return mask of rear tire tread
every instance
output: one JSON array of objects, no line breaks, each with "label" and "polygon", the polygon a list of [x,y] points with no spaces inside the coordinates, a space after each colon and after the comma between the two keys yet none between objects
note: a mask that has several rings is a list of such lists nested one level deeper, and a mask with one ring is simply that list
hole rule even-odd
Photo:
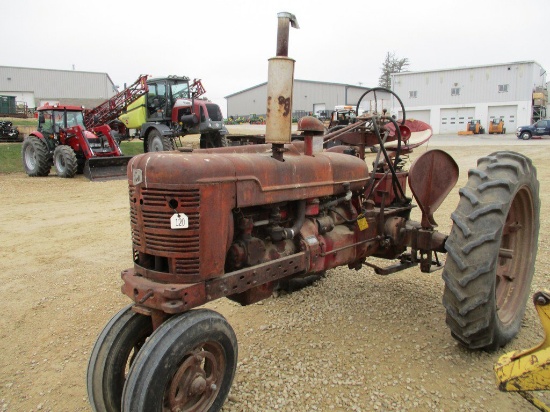
[{"label": "rear tire tread", "polygon": [[[29,177],[43,177],[49,175],[52,164],[52,160],[47,147],[46,143],[35,136],[28,136],[25,140],[22,146],[22,157],[24,168]],[[26,162],[26,153],[29,149],[30,145],[34,151],[36,164],[34,169],[29,168]]]},{"label": "rear tire tread", "polygon": [[538,182],[536,178],[536,171],[528,159],[518,154],[509,152],[500,152],[478,159],[478,169],[469,170],[468,185],[459,191],[460,201],[458,206],[451,216],[453,228],[445,246],[448,256],[442,276],[445,283],[443,301],[447,314],[447,323],[456,339],[472,349],[480,348],[495,349],[505,344],[516,334],[520,324],[524,309],[518,309],[510,326],[505,327],[501,325],[497,313],[495,292],[496,282],[496,268],[502,233],[510,206],[515,196],[515,192],[525,185],[530,186],[534,204],[535,242],[538,235],[538,216],[540,204],[538,198]]}]

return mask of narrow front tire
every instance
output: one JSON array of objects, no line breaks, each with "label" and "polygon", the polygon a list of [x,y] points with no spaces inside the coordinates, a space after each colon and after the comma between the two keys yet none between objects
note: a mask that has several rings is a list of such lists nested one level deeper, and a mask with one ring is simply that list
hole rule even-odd
[{"label": "narrow front tire", "polygon": [[160,412],[165,410],[194,411],[218,411],[222,407],[229,392],[235,374],[237,359],[237,341],[234,331],[222,315],[207,309],[198,309],[170,318],[157,328],[151,337],[142,348],[133,364],[124,388],[122,410],[126,412]]},{"label": "narrow front tire", "polygon": [[119,412],[121,408],[122,394],[125,381],[129,369],[144,343],[153,331],[151,318],[132,311],[132,304],[119,311],[107,324],[98,337],[92,351],[87,368],[87,389],[89,401],[94,412]]}]

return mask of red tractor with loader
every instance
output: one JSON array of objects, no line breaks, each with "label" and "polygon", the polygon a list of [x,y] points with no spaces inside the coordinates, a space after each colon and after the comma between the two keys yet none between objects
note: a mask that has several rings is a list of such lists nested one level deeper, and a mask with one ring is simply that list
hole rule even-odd
[{"label": "red tractor with loader", "polygon": [[47,104],[38,108],[38,127],[24,140],[22,148],[22,158],[24,169],[29,176],[47,176],[53,164],[59,177],[72,178],[78,173],[82,173],[91,180],[103,180],[116,179],[126,175],[126,167],[131,157],[124,156],[119,146],[115,133],[108,124],[115,120],[122,112],[127,105],[147,92],[146,76],[141,76],[138,80],[130,86],[95,108],[87,110],[83,107],[57,104],[53,105]]},{"label": "red tractor with loader", "polygon": [[[296,17],[289,13],[278,13],[277,56],[269,60],[268,72],[266,144],[142,154],[134,157],[128,165],[128,175],[133,266],[122,271],[122,291],[132,302],[109,321],[94,344],[88,365],[87,386],[89,399],[94,411],[219,411],[229,393],[237,366],[237,338],[225,317],[200,305],[224,297],[245,305],[270,297],[273,292],[327,274],[330,269],[345,265],[352,271],[367,265],[383,276],[416,266],[425,274],[443,268],[444,289],[443,302],[452,336],[467,348],[493,350],[507,344],[520,330],[534,269],[539,226],[539,183],[531,160],[520,154],[503,150],[481,158],[468,175],[448,235],[437,231],[434,213],[458,181],[458,167],[450,155],[440,150],[425,151],[408,167],[405,157],[431,136],[431,127],[421,121],[409,121],[400,98],[388,90],[400,104],[403,120],[376,112],[358,116],[355,122],[327,134],[322,122],[312,117],[301,118],[298,125],[303,141],[291,141],[291,119],[294,61],[288,57],[289,26],[297,27]],[[410,219],[415,206],[422,212],[420,222]],[[372,257],[389,261],[387,265],[367,260]],[[447,253],[445,265],[438,257]]]},{"label": "red tractor with loader", "polygon": [[91,180],[107,180],[125,175],[128,162],[131,157],[123,156],[119,146],[111,134],[110,126],[102,125],[86,130],[84,124],[83,108],[78,106],[56,105],[46,105],[38,108],[38,129],[25,138],[22,147],[22,155],[23,165],[27,174],[32,177],[48,175],[53,164],[59,177],[72,178],[78,173],[83,173]]}]

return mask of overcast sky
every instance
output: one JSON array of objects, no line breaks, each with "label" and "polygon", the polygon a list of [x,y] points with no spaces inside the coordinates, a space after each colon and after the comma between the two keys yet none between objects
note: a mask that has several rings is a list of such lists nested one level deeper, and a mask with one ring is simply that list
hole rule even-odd
[{"label": "overcast sky", "polygon": [[296,60],[295,77],[299,79],[376,86],[386,53],[395,53],[396,57],[409,59],[409,70],[416,71],[532,60],[550,71],[550,0],[492,0],[324,1],[281,0],[277,1],[220,0],[198,1],[141,0],[123,1],[5,0],[0,2],[0,65],[52,69],[106,72],[117,86],[133,83],[142,73],[157,77],[175,74],[201,79],[207,91],[206,96],[220,105],[225,114],[225,96],[267,81],[267,60],[276,54],[277,13],[283,11],[296,14],[300,30],[291,29],[288,55]]}]

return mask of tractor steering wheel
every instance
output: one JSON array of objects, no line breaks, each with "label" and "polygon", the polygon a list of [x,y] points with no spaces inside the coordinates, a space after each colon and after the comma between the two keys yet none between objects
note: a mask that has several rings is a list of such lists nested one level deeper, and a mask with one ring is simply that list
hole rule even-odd
[{"label": "tractor steering wheel", "polygon": [[367,94],[372,92],[374,93],[375,103],[375,111],[377,108],[377,103],[376,92],[378,91],[382,91],[387,92],[393,95],[398,101],[401,107],[402,112],[403,116],[402,120],[399,124],[404,125],[406,118],[406,114],[405,109],[403,103],[397,94],[390,90],[386,88],[382,87],[374,87],[376,88],[371,88],[364,92],[360,97],[357,104],[357,113],[359,113],[360,104],[363,99]]}]

